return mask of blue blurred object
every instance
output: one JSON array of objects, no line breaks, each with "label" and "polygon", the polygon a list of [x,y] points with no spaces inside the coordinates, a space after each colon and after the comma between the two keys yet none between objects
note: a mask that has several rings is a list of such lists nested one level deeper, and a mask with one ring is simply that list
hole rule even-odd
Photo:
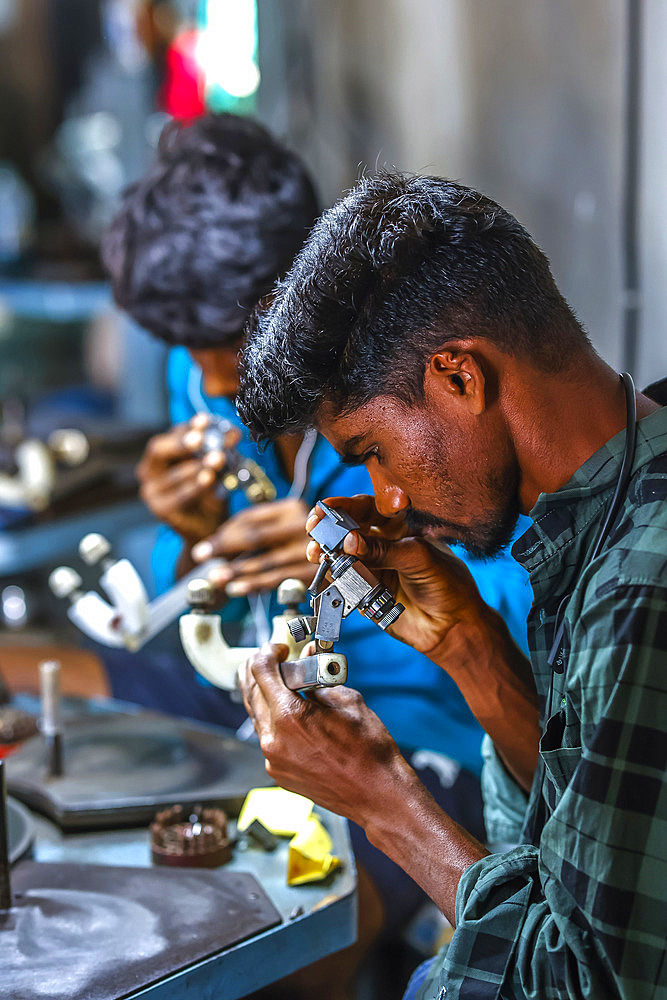
[{"label": "blue blurred object", "polygon": [[0,400],[12,395],[31,402],[50,390],[84,383],[86,379],[84,356],[85,335],[91,318],[108,307],[110,300],[108,285],[101,283],[42,282],[26,280],[22,281],[0,281]]}]

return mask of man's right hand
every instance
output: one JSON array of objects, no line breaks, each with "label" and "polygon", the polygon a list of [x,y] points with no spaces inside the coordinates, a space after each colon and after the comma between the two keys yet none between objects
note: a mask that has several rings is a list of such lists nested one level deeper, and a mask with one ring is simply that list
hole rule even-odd
[{"label": "man's right hand", "polygon": [[[206,414],[198,414],[189,421],[151,439],[137,468],[141,497],[157,519],[170,526],[190,545],[209,536],[218,526],[225,515],[225,503],[215,495],[215,486],[218,474],[225,464],[224,452],[211,452],[203,457],[199,453],[202,445],[203,431],[209,420]],[[230,447],[237,443],[241,433],[234,429],[229,431],[225,444]]]},{"label": "man's right hand", "polygon": [[[349,533],[344,542],[344,552],[358,557],[391,591],[396,601],[404,605],[405,611],[388,631],[395,637],[426,655],[432,656],[457,623],[479,617],[488,609],[482,600],[470,570],[446,546],[436,549],[421,538],[405,537],[401,518],[386,519],[377,513],[373,497],[361,495],[351,498],[329,498],[326,505],[342,508],[358,522],[361,531]],[[324,515],[318,506],[308,516],[305,529],[311,530]],[[314,541],[309,543],[307,555],[310,562],[319,562],[320,548]]]},{"label": "man's right hand", "polygon": [[[372,496],[359,496],[352,498],[329,498],[327,505],[342,508],[358,522],[361,531],[351,532],[344,540],[344,551],[359,558],[388,588],[405,610],[388,632],[426,655],[447,672],[457,684],[474,715],[491,738],[508,768],[525,790],[529,789],[534,775],[540,733],[536,687],[530,664],[514,643],[502,618],[483,601],[467,567],[444,546],[440,549],[419,538],[400,537],[405,534],[400,518],[386,519],[378,513]],[[316,542],[308,545],[308,560],[318,563],[321,553]],[[306,527],[310,531],[324,514],[316,507],[307,520]]]}]

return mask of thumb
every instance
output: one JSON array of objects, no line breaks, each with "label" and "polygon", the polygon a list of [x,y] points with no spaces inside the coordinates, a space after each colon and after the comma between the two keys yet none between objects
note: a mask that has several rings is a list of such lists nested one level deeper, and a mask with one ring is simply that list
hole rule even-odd
[{"label": "thumb", "polygon": [[329,708],[341,710],[352,705],[358,705],[363,703],[363,699],[360,693],[356,690],[344,685],[339,686],[315,688],[308,691],[307,698]]}]

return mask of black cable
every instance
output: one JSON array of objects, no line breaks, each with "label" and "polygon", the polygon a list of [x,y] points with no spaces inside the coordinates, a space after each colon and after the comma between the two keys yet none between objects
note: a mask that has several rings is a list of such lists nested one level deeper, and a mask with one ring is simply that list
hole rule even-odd
[{"label": "black cable", "polygon": [[623,305],[623,366],[634,371],[637,361],[640,306],[639,213],[641,114],[641,0],[627,0],[626,15],[627,44],[626,50],[623,174],[622,239]]},{"label": "black cable", "polygon": [[620,376],[625,390],[626,410],[627,416],[625,445],[622,463],[615,491],[591,557],[591,561],[598,556],[616,518],[620,505],[624,500],[632,470],[632,466],[636,447],[637,429],[637,414],[635,386],[631,375],[624,371]]}]

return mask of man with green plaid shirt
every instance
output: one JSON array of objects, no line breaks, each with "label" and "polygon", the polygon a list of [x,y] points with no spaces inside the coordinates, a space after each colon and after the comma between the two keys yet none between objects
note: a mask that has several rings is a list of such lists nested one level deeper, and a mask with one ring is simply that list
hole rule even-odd
[{"label": "man with green plaid shirt", "polygon": [[[365,179],[321,219],[269,309],[256,317],[243,355],[239,413],[259,439],[316,425],[347,461],[368,466],[375,498],[332,499],[361,524],[345,541],[345,551],[363,559],[406,607],[391,633],[426,654],[452,676],[487,733],[484,785],[488,842],[517,844],[492,854],[437,808],[376,717],[351,688],[338,688],[301,698],[286,690],[278,674],[284,647],[266,647],[245,665],[242,690],[273,779],[358,822],[371,840],[417,880],[456,927],[449,948],[414,976],[405,997],[534,999],[667,997],[667,795],[665,790],[667,689],[667,411],[646,395],[630,393],[597,354],[553,281],[547,260],[515,218],[476,191],[436,178],[384,174]],[[489,555],[504,542],[520,511],[534,521],[512,550],[530,575],[535,600],[528,621],[530,664],[521,656],[497,615],[482,603],[470,577],[442,542],[454,539]]]}]

